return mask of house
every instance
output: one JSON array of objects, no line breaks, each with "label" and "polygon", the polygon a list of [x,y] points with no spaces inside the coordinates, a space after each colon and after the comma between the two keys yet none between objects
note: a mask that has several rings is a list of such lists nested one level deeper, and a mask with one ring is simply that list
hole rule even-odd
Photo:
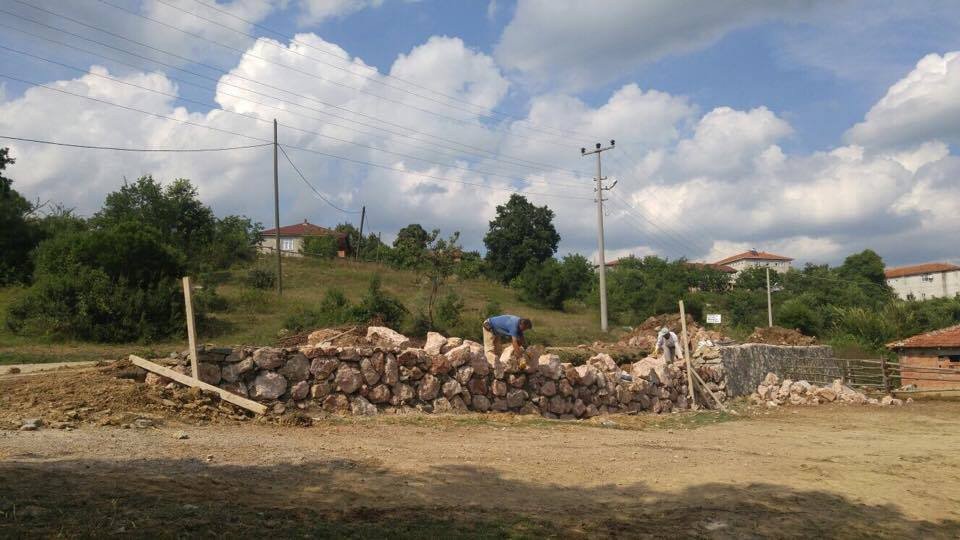
[{"label": "house", "polygon": [[725,258],[712,264],[720,266],[728,266],[736,270],[731,279],[736,279],[740,272],[749,268],[760,267],[768,267],[780,273],[784,273],[790,269],[793,259],[789,257],[756,250],[751,250]]},{"label": "house", "polygon": [[960,294],[960,266],[946,263],[928,263],[916,265],[885,269],[886,283],[892,288],[901,299],[915,299],[920,300],[941,297],[952,297]]},{"label": "house", "polygon": [[915,336],[888,344],[888,348],[897,352],[900,358],[901,376],[901,384],[905,386],[912,384],[921,389],[933,389],[960,388],[960,324]]},{"label": "house", "polygon": [[[285,256],[301,256],[305,238],[313,236],[333,236],[337,238],[338,250],[337,256],[343,259],[350,250],[349,238],[346,234],[312,224],[305,219],[302,223],[280,227],[279,231],[281,252]],[[275,233],[277,229],[270,229],[262,232],[262,239],[257,250],[262,253],[273,253],[276,247]]]}]

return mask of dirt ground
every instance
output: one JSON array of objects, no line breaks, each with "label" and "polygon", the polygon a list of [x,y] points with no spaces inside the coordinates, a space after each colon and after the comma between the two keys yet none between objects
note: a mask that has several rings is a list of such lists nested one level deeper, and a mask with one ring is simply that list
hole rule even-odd
[{"label": "dirt ground", "polygon": [[[838,405],[772,410],[739,408],[737,417],[713,412],[607,417],[584,422],[562,422],[508,415],[416,415],[318,419],[308,428],[240,418],[237,414],[187,415],[161,400],[189,405],[193,402],[150,395],[139,383],[89,370],[0,377],[0,416],[9,428],[0,430],[0,537],[221,537],[486,538],[597,537],[808,538],[958,538],[960,528],[960,403],[925,401],[897,409]],[[91,410],[73,421],[76,429],[9,430],[14,417],[63,415],[65,407]],[[150,419],[151,428],[120,428],[115,419]],[[110,383],[124,389],[108,411]]]}]

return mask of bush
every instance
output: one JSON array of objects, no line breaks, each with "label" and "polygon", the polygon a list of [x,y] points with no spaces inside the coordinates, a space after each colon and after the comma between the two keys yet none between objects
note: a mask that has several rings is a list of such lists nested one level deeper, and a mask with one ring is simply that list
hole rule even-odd
[{"label": "bush", "polygon": [[283,326],[291,332],[298,333],[313,330],[319,328],[339,325],[356,320],[355,309],[340,289],[333,288],[326,291],[324,297],[317,307],[297,308],[285,318]]},{"label": "bush", "polygon": [[337,238],[333,236],[313,236],[304,238],[302,252],[306,255],[328,259],[332,259],[336,257],[338,252],[339,246]]},{"label": "bush", "polygon": [[512,284],[520,290],[520,298],[528,303],[547,307],[558,310],[563,309],[564,301],[575,298],[583,298],[592,286],[594,277],[592,269],[588,261],[582,255],[568,255],[561,261],[551,258],[540,263],[530,262]]},{"label": "bush", "polygon": [[806,335],[816,336],[821,335],[823,322],[823,318],[800,298],[786,300],[775,314],[778,325],[788,328],[796,329]]},{"label": "bush", "polygon": [[457,293],[450,291],[439,302],[436,309],[436,320],[437,326],[448,332],[462,323],[462,311],[465,304],[461,297]]},{"label": "bush", "polygon": [[[10,307],[6,323],[15,333],[38,334],[100,342],[150,341],[183,334],[184,328],[184,308],[180,278],[185,272],[184,257],[174,249],[162,243],[155,231],[136,223],[123,223],[106,229],[65,234],[41,243],[36,254],[35,282],[21,299]],[[204,312],[202,304],[195,311],[197,318],[202,320]]]},{"label": "bush", "polygon": [[275,288],[276,284],[276,273],[271,270],[269,270],[262,268],[253,268],[247,271],[247,274],[244,279],[245,284],[255,289],[266,290]]},{"label": "bush", "polygon": [[482,320],[486,320],[486,319],[503,313],[503,309],[501,304],[495,300],[491,300],[486,303],[481,313]]},{"label": "bush", "polygon": [[374,275],[371,279],[368,290],[354,311],[357,322],[383,325],[392,328],[398,328],[408,311],[400,301],[382,290],[381,285],[381,279],[379,275]]}]

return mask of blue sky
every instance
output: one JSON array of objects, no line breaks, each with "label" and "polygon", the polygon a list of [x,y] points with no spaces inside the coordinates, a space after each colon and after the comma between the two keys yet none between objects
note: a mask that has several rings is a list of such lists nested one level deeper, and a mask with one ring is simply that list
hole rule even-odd
[{"label": "blue sky", "polygon": [[[608,256],[650,253],[707,260],[750,247],[779,251],[805,262],[836,262],[849,253],[871,246],[893,264],[958,259],[957,251],[936,237],[957,233],[956,209],[960,107],[954,98],[960,76],[960,19],[952,2],[888,2],[797,0],[770,3],[729,0],[711,2],[651,0],[644,2],[332,0],[237,0],[217,3],[217,8],[313,44],[308,49],[203,6],[213,0],[78,0],[72,3],[5,0],[0,9],[73,32],[73,37],[6,15],[0,23],[69,44],[63,48],[0,26],[0,45],[78,67],[80,72],[7,51],[1,73],[54,86],[101,100],[91,101],[6,80],[0,84],[0,133],[77,143],[180,147],[249,143],[222,130],[263,137],[273,116],[280,116],[283,143],[308,149],[292,154],[318,190],[342,208],[371,207],[371,223],[387,237],[412,220],[447,231],[460,230],[466,247],[480,249],[487,222],[512,189],[556,210],[562,250],[596,256],[587,180],[593,169],[575,150],[598,139],[617,138],[621,146],[605,165],[611,177],[624,179],[608,209]],[[163,179],[191,177],[218,213],[244,213],[269,224],[260,177],[269,173],[256,155],[220,154],[198,158],[98,155],[17,142],[10,145],[21,161],[11,170],[20,188],[33,197],[58,200],[90,213],[121,180],[150,172]],[[286,222],[307,218],[325,226],[356,217],[331,211],[288,169],[282,203]],[[110,107],[108,101],[190,121],[188,126]],[[78,191],[73,183],[80,163],[89,187]],[[141,18],[138,14],[204,37],[204,41]],[[216,23],[280,43],[247,38]]]}]

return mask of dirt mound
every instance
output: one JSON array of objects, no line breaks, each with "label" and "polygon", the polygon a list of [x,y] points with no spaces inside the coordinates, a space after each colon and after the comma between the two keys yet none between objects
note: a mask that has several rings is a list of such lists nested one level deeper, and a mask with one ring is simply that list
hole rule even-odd
[{"label": "dirt mound", "polygon": [[772,327],[755,327],[754,331],[746,340],[747,343],[758,343],[776,345],[803,346],[816,345],[817,341],[815,337],[804,335],[796,330],[774,326]]},{"label": "dirt mound", "polygon": [[[651,316],[638,326],[618,343],[622,345],[648,350],[653,350],[657,340],[657,334],[660,328],[666,326],[680,337],[681,333],[681,316],[677,313]],[[687,334],[691,353],[697,349],[699,343],[703,341],[722,342],[728,339],[718,331],[705,329],[695,322],[692,316],[688,314],[686,318]]]},{"label": "dirt mound", "polygon": [[131,427],[151,427],[169,419],[196,424],[219,423],[250,419],[246,411],[221,400],[217,396],[192,388],[165,388],[142,384],[146,372],[124,360],[103,366],[85,369],[68,369],[0,378],[0,429],[19,429],[23,418],[41,418],[46,426],[64,429],[76,428],[83,424]]},{"label": "dirt mound", "polygon": [[281,347],[297,347],[307,345],[308,339],[310,335],[316,333],[324,341],[332,340],[333,346],[349,346],[366,345],[366,325],[346,325],[343,326],[315,329],[305,332],[282,337],[277,340],[277,345]]}]

